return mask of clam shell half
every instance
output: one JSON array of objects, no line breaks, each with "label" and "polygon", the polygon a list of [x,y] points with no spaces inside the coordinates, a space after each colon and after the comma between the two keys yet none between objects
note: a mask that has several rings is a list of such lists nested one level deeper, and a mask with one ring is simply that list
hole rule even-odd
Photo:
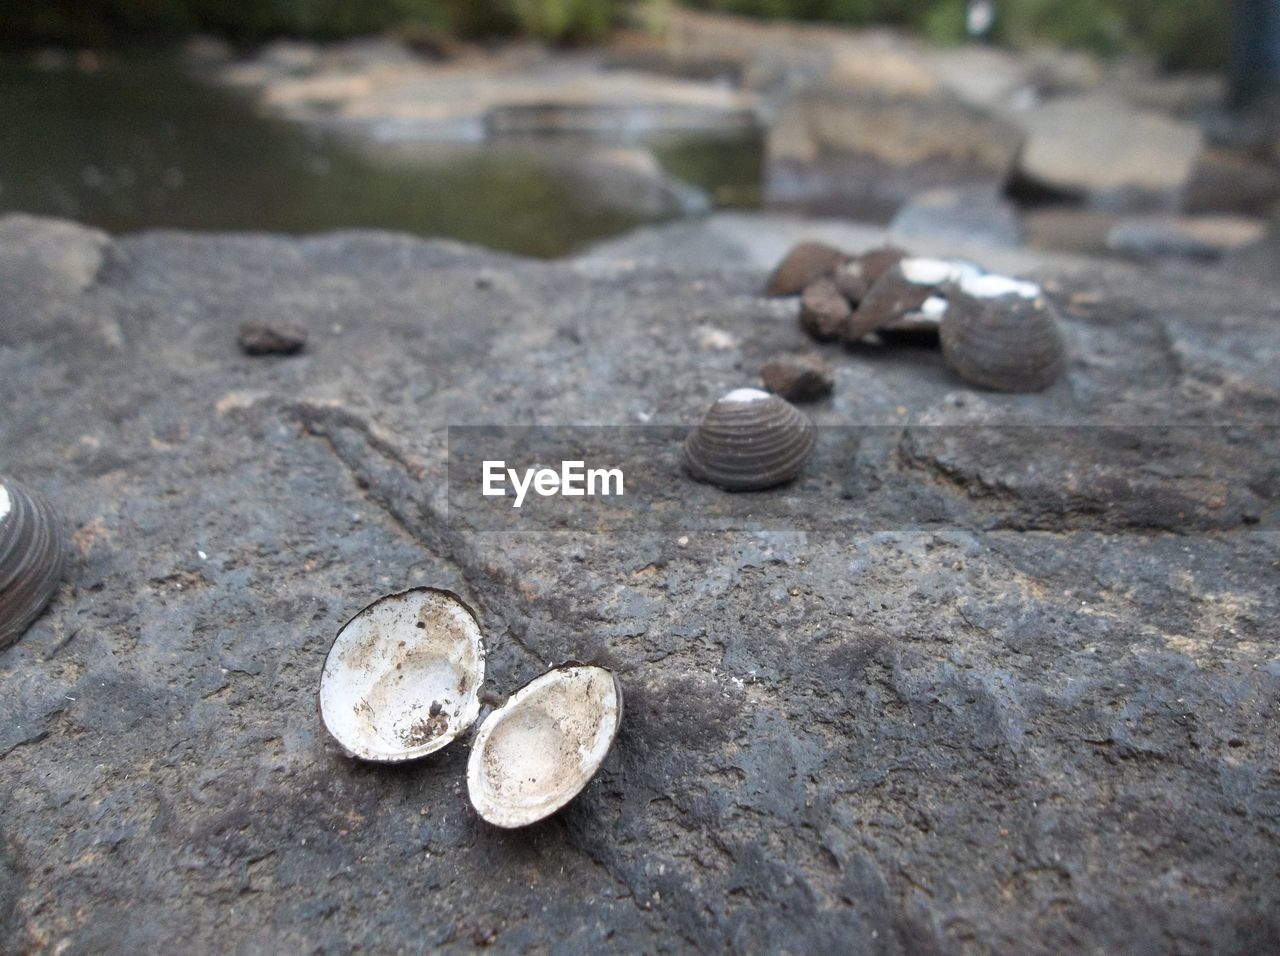
[{"label": "clam shell half", "polygon": [[0,477],[0,649],[16,642],[42,611],[57,589],[65,568],[69,549],[69,541],[59,515],[43,496],[12,479]]},{"label": "clam shell half", "polygon": [[612,671],[597,666],[570,664],[546,672],[523,687],[484,720],[474,740],[467,771],[468,794],[475,809],[488,823],[505,828],[526,826],[551,815],[571,801],[591,780],[609,751],[622,719],[622,691]]},{"label": "clam shell half", "polygon": [[716,402],[687,437],[684,448],[686,465],[694,477],[729,491],[763,490],[791,481],[799,474],[813,449],[815,440],[813,423],[804,414],[782,398],[757,389],[745,388],[732,391]]},{"label": "clam shell half", "polygon": [[901,259],[889,266],[870,288],[845,325],[844,339],[847,344],[855,343],[871,332],[895,326],[912,328],[912,320],[930,299],[937,297],[945,287],[966,277],[981,275],[976,266],[961,260],[910,257]]},{"label": "clam shell half", "polygon": [[479,623],[471,609],[453,592],[425,587],[387,595],[360,611],[339,632],[324,663],[319,694],[319,707],[324,725],[347,753],[355,757],[375,762],[398,762],[422,757],[446,746],[474,723],[480,711],[479,691],[484,678],[485,652]]},{"label": "clam shell half", "polygon": [[988,389],[1013,392],[1029,392],[1043,390],[1062,376],[1065,366],[1065,349],[1056,318],[1056,310],[1035,284],[998,276],[985,276],[980,279],[960,283],[948,293],[948,305],[939,327],[944,359],[966,382]]}]

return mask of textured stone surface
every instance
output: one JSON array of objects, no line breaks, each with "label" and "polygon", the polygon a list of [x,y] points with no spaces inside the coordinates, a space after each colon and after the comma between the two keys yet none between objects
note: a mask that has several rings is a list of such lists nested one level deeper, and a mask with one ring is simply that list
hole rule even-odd
[{"label": "textured stone surface", "polygon": [[[685,423],[774,354],[804,345],[793,302],[761,298],[766,241],[741,217],[665,233],[670,259],[644,264],[662,232],[558,264],[515,260],[452,244],[367,232],[300,238],[158,234],[112,240],[68,226],[13,218],[0,223],[0,465],[52,496],[74,525],[78,556],[47,614],[0,658],[0,940],[13,951],[416,951],[421,949],[718,951],[1262,953],[1280,948],[1280,666],[1277,662],[1276,440],[1280,395],[1276,290],[1188,266],[1167,273],[1035,258],[1015,260],[1059,295],[1072,358],[1066,379],[1042,395],[1003,397],[961,389],[932,350],[827,349],[838,382],[833,400],[814,409],[819,449],[796,485],[759,495],[726,495],[672,473],[670,489],[693,520],[712,516],[743,531],[466,534],[447,521],[444,460],[447,424],[503,422]],[[627,692],[626,723],[599,777],[564,813],[524,832],[500,833],[466,807],[463,745],[407,768],[352,764],[323,733],[313,699],[324,653],[341,622],[379,593],[418,582],[450,587],[476,604],[490,638],[489,683],[502,694],[564,657],[599,658],[617,668]],[[264,310],[293,316],[310,330],[309,351],[287,363],[251,360],[235,347],[237,323]],[[802,224],[761,220],[785,251]],[[766,529],[749,516],[771,507],[785,519]],[[839,241],[838,226],[814,223],[814,235]],[[709,325],[731,346],[702,348]]]}]

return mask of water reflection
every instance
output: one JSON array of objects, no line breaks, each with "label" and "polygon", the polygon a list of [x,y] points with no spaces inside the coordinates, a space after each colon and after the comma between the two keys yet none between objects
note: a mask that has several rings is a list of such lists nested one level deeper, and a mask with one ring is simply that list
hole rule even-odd
[{"label": "water reflection", "polygon": [[[712,206],[758,205],[762,146],[758,134],[710,137],[667,136],[610,150],[610,144],[528,139],[476,145],[372,144],[258,115],[244,94],[202,84],[185,75],[171,58],[149,52],[103,57],[88,65],[71,60],[39,63],[13,57],[0,64],[0,210],[63,216],[120,233],[155,227],[301,232],[350,227],[374,227],[445,236],[532,255],[553,256],[637,225],[699,210],[689,196],[704,195]],[[675,192],[646,197],[626,178],[636,156],[652,159],[679,181]],[[621,180],[612,180],[611,156],[620,156]],[[605,156],[604,165],[583,162],[590,156]]]}]

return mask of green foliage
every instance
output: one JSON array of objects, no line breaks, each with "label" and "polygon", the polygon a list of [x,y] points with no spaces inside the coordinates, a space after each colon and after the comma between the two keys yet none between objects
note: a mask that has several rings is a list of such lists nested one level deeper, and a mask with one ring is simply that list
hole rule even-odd
[{"label": "green foliage", "polygon": [[[239,40],[256,40],[278,35],[332,38],[395,28],[472,37],[520,33],[558,42],[601,38],[624,12],[658,0],[40,0],[8,4],[0,33],[16,40],[88,42],[115,37],[197,30],[216,32]],[[1149,50],[1173,67],[1213,68],[1223,64],[1227,46],[1229,5],[1218,0],[997,0],[996,40],[1016,45],[1050,42],[1107,54],[1131,50]],[[917,28],[941,43],[963,40],[965,0],[682,0],[688,6],[767,18],[786,18],[862,25],[887,24]]]},{"label": "green foliage", "polygon": [[603,37],[612,25],[616,14],[615,5],[607,0],[512,0],[514,11],[523,31],[532,35],[555,41],[574,39],[593,39]]},{"label": "green foliage", "polygon": [[[1183,68],[1219,68],[1225,61],[1229,28],[1229,4],[1214,0],[998,0],[994,39],[1017,46],[1046,42],[1107,54],[1142,50],[1157,55],[1167,66]],[[940,43],[961,41],[965,34],[965,0],[740,0],[685,0],[689,6],[768,18],[784,18],[840,22],[852,25],[889,24],[914,27]]]},{"label": "green foliage", "polygon": [[624,4],[619,0],[94,0],[41,0],[4,10],[2,33],[17,40],[88,42],[197,30],[219,33],[238,40],[256,40],[279,35],[326,38],[365,34],[395,28],[447,31],[465,37],[523,33],[555,41],[599,38],[610,29]]}]

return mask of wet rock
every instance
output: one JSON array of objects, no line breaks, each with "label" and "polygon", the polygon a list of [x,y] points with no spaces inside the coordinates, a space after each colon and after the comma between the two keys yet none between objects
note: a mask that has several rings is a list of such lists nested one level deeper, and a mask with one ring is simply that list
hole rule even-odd
[{"label": "wet rock", "polygon": [[820,341],[832,341],[840,338],[851,313],[851,306],[831,277],[823,277],[808,285],[802,293],[799,319],[801,327],[814,338]]},{"label": "wet rock", "polygon": [[1084,198],[1092,206],[1117,209],[1176,209],[1201,155],[1203,136],[1196,126],[1127,105],[1121,100],[1101,93],[1056,98],[1018,116],[1028,138],[1018,160],[1018,174],[1030,183],[1046,189]]},{"label": "wet rock", "polygon": [[754,95],[715,82],[675,79],[626,70],[605,70],[596,58],[539,52],[525,45],[440,63],[393,41],[369,40],[322,46],[282,41],[271,44],[253,58],[228,65],[217,74],[228,84],[253,88],[267,107],[288,117],[345,130],[381,141],[473,141],[495,136],[573,133],[624,135],[685,130],[743,131],[758,128],[760,103]]},{"label": "wet rock", "polygon": [[834,373],[831,365],[816,353],[789,353],[776,356],[765,363],[761,369],[761,379],[768,390],[793,402],[806,402],[818,400],[831,394],[834,387]]},{"label": "wet rock", "polygon": [[238,344],[245,354],[253,356],[272,355],[292,355],[298,353],[306,346],[307,334],[305,327],[298,323],[282,320],[248,320],[240,323],[237,336]]},{"label": "wet rock", "polygon": [[626,211],[636,215],[653,217],[683,215],[707,211],[712,203],[704,191],[667,173],[650,150],[635,146],[594,150],[567,163],[568,173],[576,178],[575,194],[586,205],[612,211]]},{"label": "wet rock", "polygon": [[831,275],[839,264],[848,258],[847,253],[824,243],[807,241],[796,244],[791,248],[770,274],[765,286],[765,294],[769,296],[787,296],[800,294],[804,289],[820,278]]}]

